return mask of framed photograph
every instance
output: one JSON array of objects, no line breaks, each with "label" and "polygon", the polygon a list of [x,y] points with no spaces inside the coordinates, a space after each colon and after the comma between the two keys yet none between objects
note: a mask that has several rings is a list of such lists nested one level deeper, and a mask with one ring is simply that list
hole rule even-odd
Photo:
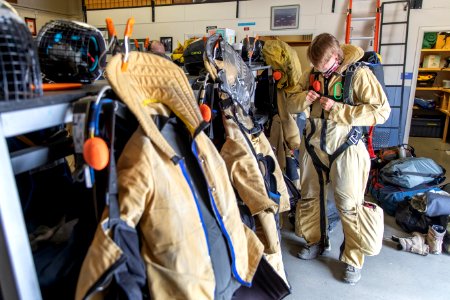
[{"label": "framed photograph", "polygon": [[172,37],[160,37],[160,42],[164,45],[165,49],[165,52],[171,53],[172,51]]},{"label": "framed photograph", "polygon": [[133,41],[134,42],[130,42],[129,46],[129,50],[132,51],[145,51],[143,50],[144,48],[144,42],[142,41],[138,41],[138,46],[139,48],[136,47],[136,43]]},{"label": "framed photograph", "polygon": [[295,29],[299,28],[299,19],[300,5],[290,5],[286,6],[271,6],[271,30]]},{"label": "framed photograph", "polygon": [[34,18],[29,18],[25,17],[25,22],[28,28],[34,37],[37,33],[36,24],[36,19]]}]

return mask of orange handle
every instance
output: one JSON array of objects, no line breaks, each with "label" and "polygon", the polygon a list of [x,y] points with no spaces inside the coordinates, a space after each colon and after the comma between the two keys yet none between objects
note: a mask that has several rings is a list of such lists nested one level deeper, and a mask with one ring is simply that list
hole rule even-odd
[{"label": "orange handle", "polygon": [[149,38],[150,37],[146,37],[144,44],[144,48],[147,49],[150,43]]},{"label": "orange handle", "polygon": [[312,85],[315,92],[320,92],[321,88],[321,82],[317,80],[316,79],[313,83],[313,85]]},{"label": "orange handle", "polygon": [[139,47],[139,43],[137,39],[134,39],[134,44],[137,50],[138,49],[141,47]]},{"label": "orange handle", "polygon": [[109,38],[111,38],[117,36],[117,33],[114,26],[113,22],[111,18],[106,18],[107,29],[108,31]]},{"label": "orange handle", "polygon": [[130,37],[132,34],[133,28],[135,21],[134,17],[132,17],[128,19],[125,30],[125,37]]}]

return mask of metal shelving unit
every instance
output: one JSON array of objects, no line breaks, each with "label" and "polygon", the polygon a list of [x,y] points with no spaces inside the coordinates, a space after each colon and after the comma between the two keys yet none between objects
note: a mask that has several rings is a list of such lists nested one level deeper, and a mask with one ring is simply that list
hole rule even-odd
[{"label": "metal shelving unit", "polygon": [[43,97],[30,100],[0,103],[0,219],[0,285],[2,293],[4,299],[36,300],[41,299],[41,294],[32,255],[14,175],[19,171],[16,166],[14,169],[11,159],[13,155],[15,160],[21,167],[20,171],[26,171],[48,163],[50,158],[44,147],[29,148],[27,152],[22,155],[14,155],[9,152],[6,140],[7,138],[71,122],[72,118],[71,103],[72,102],[91,93],[95,93],[104,85],[100,82],[79,90],[46,93]]}]

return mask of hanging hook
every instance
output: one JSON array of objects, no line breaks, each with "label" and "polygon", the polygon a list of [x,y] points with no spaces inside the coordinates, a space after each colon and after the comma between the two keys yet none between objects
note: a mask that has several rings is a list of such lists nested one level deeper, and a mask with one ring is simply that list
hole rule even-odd
[{"label": "hanging hook", "polygon": [[136,20],[132,17],[128,19],[125,30],[124,41],[124,51],[125,49],[124,57],[123,57],[121,69],[123,72],[127,70],[129,53],[129,39],[132,34],[133,28],[135,21]]}]

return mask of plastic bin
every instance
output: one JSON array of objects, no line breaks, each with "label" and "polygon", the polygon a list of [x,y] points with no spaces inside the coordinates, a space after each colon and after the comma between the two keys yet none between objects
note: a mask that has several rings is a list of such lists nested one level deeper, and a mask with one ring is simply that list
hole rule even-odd
[{"label": "plastic bin", "polygon": [[411,122],[410,136],[415,137],[431,137],[438,138],[442,137],[443,131],[443,120],[439,118],[412,117]]}]

